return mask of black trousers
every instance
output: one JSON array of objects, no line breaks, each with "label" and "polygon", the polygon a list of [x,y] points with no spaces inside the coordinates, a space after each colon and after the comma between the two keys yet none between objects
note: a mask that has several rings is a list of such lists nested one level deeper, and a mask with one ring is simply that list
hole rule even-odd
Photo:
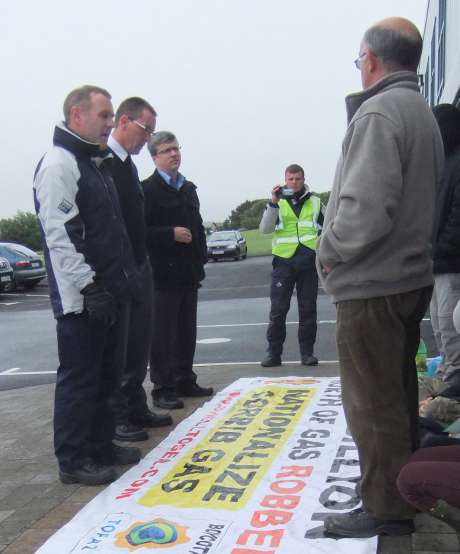
[{"label": "black trousers", "polygon": [[306,267],[298,266],[294,264],[277,263],[272,271],[270,292],[271,306],[269,320],[269,325],[267,330],[268,352],[273,357],[281,356],[286,335],[286,319],[289,309],[294,287],[296,288],[299,317],[298,338],[301,356],[307,356],[313,354],[314,345],[317,331],[317,307],[318,277],[313,256],[312,263]]},{"label": "black trousers", "polygon": [[123,305],[120,316],[121,334],[121,339],[117,347],[116,356],[116,365],[119,378],[118,385],[110,401],[114,415],[117,424],[126,424],[132,416],[144,414],[148,408],[146,395],[143,385],[147,372],[151,344],[153,320],[153,294],[152,271],[150,263],[148,259],[143,267],[142,276],[143,300],[139,302],[132,301]]},{"label": "black trousers", "polygon": [[111,445],[114,429],[114,422],[109,399],[116,385],[117,377],[114,367],[114,356],[118,340],[119,327],[115,324],[111,328],[100,322],[93,321],[85,314],[68,314],[57,320],[57,335],[59,362],[55,392],[54,419],[54,446],[60,469],[64,471],[72,471],[93,457],[95,450],[103,450]]},{"label": "black trousers", "polygon": [[398,473],[418,446],[418,386],[415,360],[420,338],[420,323],[429,305],[432,288],[428,287],[410,292],[377,298],[337,302],[337,343],[340,366],[343,405],[348,427],[358,448],[361,470],[361,492],[364,508],[373,516],[383,519],[408,519],[413,517],[415,511],[399,495],[396,484]]},{"label": "black trousers", "polygon": [[196,383],[197,377],[193,370],[193,362],[196,346],[197,324],[197,308],[198,292],[197,287],[183,287],[171,289],[154,289],[154,315],[153,336],[150,361],[151,377],[155,390],[174,387],[178,384]]}]

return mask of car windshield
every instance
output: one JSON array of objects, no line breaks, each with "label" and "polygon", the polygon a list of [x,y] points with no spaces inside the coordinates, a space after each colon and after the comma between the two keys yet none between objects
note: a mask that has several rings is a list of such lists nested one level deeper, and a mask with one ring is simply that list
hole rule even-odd
[{"label": "car windshield", "polygon": [[210,241],[221,241],[232,240],[236,240],[236,236],[234,232],[217,232],[212,234],[209,238]]}]

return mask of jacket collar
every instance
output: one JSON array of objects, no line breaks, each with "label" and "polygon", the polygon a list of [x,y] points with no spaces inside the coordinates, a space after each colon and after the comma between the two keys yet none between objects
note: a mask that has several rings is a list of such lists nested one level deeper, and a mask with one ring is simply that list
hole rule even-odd
[{"label": "jacket collar", "polygon": [[59,122],[55,127],[53,138],[53,144],[69,151],[78,158],[90,158],[98,166],[105,160],[109,158],[113,158],[113,155],[109,149],[102,150],[99,144],[90,142],[85,140],[69,129],[67,127],[64,122]]},{"label": "jacket collar", "polygon": [[380,80],[371,87],[362,91],[348,95],[345,99],[347,114],[347,122],[349,124],[355,114],[364,102],[370,98],[384,91],[396,88],[405,88],[419,93],[419,88],[417,75],[413,72],[409,71],[399,71],[389,74]]}]

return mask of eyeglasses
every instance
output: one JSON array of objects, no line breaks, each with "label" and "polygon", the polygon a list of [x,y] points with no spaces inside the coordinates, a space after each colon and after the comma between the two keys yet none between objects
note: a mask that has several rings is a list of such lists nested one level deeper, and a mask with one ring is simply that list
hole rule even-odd
[{"label": "eyeglasses", "polygon": [[155,130],[147,126],[132,118],[129,118],[131,122],[135,123],[135,124],[143,130],[150,135],[153,135],[155,132]]},{"label": "eyeglasses", "polygon": [[353,63],[354,63],[357,69],[361,69],[361,61],[367,54],[367,52],[363,52],[365,53],[360,54],[357,59],[355,59]]},{"label": "eyeglasses", "polygon": [[161,151],[157,151],[155,155],[167,154],[171,154],[174,152],[180,153],[181,147],[179,146],[176,147],[170,147]]}]

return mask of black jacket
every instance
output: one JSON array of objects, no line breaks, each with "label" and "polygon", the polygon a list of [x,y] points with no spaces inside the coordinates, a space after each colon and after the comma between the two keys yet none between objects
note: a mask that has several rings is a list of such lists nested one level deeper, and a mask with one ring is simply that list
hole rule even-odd
[{"label": "black jacket", "polygon": [[460,273],[460,148],[457,148],[446,160],[444,172],[437,201],[434,227],[433,246],[434,274],[456,273]]},{"label": "black jacket", "polygon": [[[200,212],[200,207],[195,185],[186,179],[179,191],[168,185],[156,170],[151,176],[142,182],[145,198],[145,214],[147,230],[147,248],[152,266],[155,287],[165,289],[187,286],[198,286],[205,275],[203,267],[207,260],[206,237]],[[174,227],[187,227],[192,233],[192,242],[188,244],[181,243],[174,240]]]},{"label": "black jacket", "polygon": [[142,188],[139,181],[136,168],[129,155],[124,162],[114,153],[112,164],[112,171],[114,180],[119,196],[121,209],[136,262],[140,267],[144,264],[146,257],[146,249],[144,207],[144,196]]},{"label": "black jacket", "polygon": [[102,153],[98,145],[85,141],[62,125],[55,127],[52,149],[42,158],[36,170],[34,180],[34,197],[36,210],[39,220],[54,316],[59,317],[68,313],[79,313],[83,311],[83,297],[80,291],[87,285],[95,280],[101,281],[107,290],[120,300],[139,296],[140,280],[121,212],[118,197],[109,166],[111,155],[108,151]]}]

